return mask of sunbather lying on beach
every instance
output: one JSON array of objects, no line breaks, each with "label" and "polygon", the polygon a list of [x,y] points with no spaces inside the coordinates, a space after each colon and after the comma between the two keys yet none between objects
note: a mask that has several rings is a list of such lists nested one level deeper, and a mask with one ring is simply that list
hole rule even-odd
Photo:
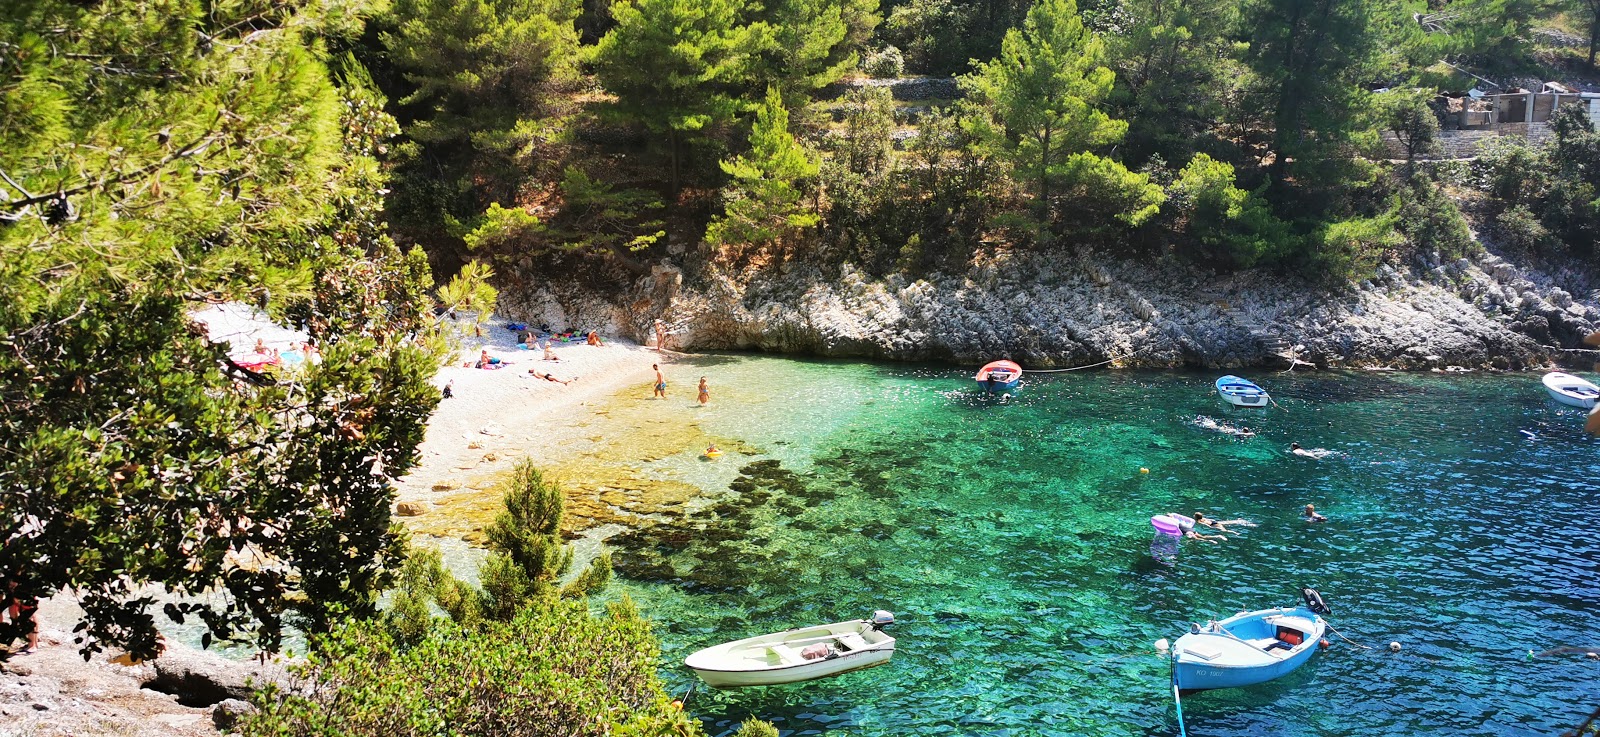
[{"label": "sunbather lying on beach", "polygon": [[536,378],[544,379],[548,381],[556,382],[565,385],[577,380],[577,377],[567,380],[560,379],[548,373],[542,373],[533,367],[528,370],[529,374]]}]

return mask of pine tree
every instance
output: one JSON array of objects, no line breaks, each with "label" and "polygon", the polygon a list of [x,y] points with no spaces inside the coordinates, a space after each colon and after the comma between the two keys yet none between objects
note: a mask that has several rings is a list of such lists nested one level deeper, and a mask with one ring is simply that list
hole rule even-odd
[{"label": "pine tree", "polygon": [[1396,11],[1392,3],[1363,0],[1255,0],[1245,6],[1242,21],[1252,32],[1248,60],[1257,81],[1256,95],[1259,108],[1272,124],[1275,179],[1281,180],[1291,158],[1311,156],[1317,148],[1337,142],[1364,122],[1359,112],[1367,95],[1360,84],[1365,81],[1381,43],[1375,28],[1379,15]]},{"label": "pine tree", "polygon": [[762,50],[756,63],[756,83],[763,86],[777,86],[787,105],[796,106],[809,102],[808,93],[837,80],[858,63],[857,49],[876,23],[877,0],[771,0],[755,13],[752,33],[759,36]]},{"label": "pine tree", "polygon": [[724,189],[725,212],[711,221],[705,240],[712,245],[767,245],[779,241],[796,230],[814,226],[820,217],[801,205],[803,183],[817,175],[818,166],[788,131],[788,114],[779,91],[770,87],[763,105],[758,109],[750,137],[751,152],[722,163],[722,169],[732,179]]},{"label": "pine tree", "polygon": [[514,203],[530,177],[538,174],[538,159],[553,157],[551,143],[561,128],[568,107],[562,95],[577,82],[578,35],[575,26],[581,0],[398,0],[386,20],[391,27],[380,35],[387,58],[405,78],[392,84],[411,144],[400,148],[408,154],[397,172],[393,213],[406,234],[429,245],[447,269],[471,258],[461,242],[491,202]]},{"label": "pine tree", "polygon": [[1235,0],[1129,0],[1123,5],[1133,25],[1108,38],[1108,55],[1116,71],[1116,90],[1112,98],[1129,118],[1128,144],[1134,149],[1129,158],[1136,161],[1154,152],[1170,160],[1183,157],[1195,144],[1195,138],[1214,132],[1217,120],[1222,117],[1228,78],[1238,73],[1231,33],[1239,10]]},{"label": "pine tree", "polygon": [[[275,650],[286,618],[321,629],[337,611],[368,616],[399,557],[399,539],[390,526],[391,478],[407,472],[438,393],[427,382],[436,365],[424,292],[431,284],[419,253],[401,254],[378,221],[385,179],[373,156],[396,127],[358,68],[325,52],[330,44],[347,44],[362,30],[361,3],[327,6],[311,2],[198,4],[179,0],[88,3],[40,0],[0,5],[0,38],[7,39],[0,79],[0,326],[8,348],[0,353],[0,541],[0,607],[71,586],[84,606],[83,650],[120,646],[147,658],[157,647],[154,611],[142,587],[156,583],[175,593],[214,595],[163,607],[170,619],[199,618],[211,637],[246,637]],[[276,318],[304,325],[324,359],[295,376],[256,372],[234,362],[191,316],[202,305],[232,300],[258,305]],[[0,645],[22,635],[27,622],[0,622]]]},{"label": "pine tree", "polygon": [[1068,192],[1089,190],[1117,201],[1114,212],[1129,222],[1138,222],[1154,213],[1161,200],[1160,189],[1118,163],[1092,153],[1121,139],[1128,124],[1111,118],[1100,108],[1112,89],[1114,74],[1103,65],[1104,44],[1083,26],[1074,0],[1041,0],[1028,14],[1023,28],[1006,33],[1000,56],[961,79],[974,104],[985,113],[993,126],[988,133],[989,145],[1004,157],[1032,195],[1033,225],[1041,241],[1047,241],[1057,199]]},{"label": "pine tree", "polygon": [[593,53],[596,74],[603,87],[618,98],[610,111],[622,120],[644,126],[650,132],[667,137],[666,148],[670,159],[672,190],[678,191],[683,154],[715,129],[732,121],[741,108],[740,89],[750,77],[751,30],[740,24],[745,0],[619,0],[612,9],[616,26],[602,38]]}]

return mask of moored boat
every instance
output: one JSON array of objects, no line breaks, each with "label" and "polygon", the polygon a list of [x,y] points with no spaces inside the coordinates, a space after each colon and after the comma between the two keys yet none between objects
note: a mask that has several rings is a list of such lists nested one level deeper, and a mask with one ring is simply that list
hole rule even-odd
[{"label": "moored boat", "polygon": [[879,610],[871,618],[808,627],[761,635],[705,648],[688,656],[684,663],[710,686],[721,688],[783,684],[818,679],[887,663],[895,649],[895,639],[881,630],[895,620],[890,612]]},{"label": "moored boat", "polygon": [[1247,612],[1204,625],[1194,625],[1172,644],[1173,678],[1177,689],[1187,691],[1248,686],[1272,680],[1292,672],[1311,658],[1327,630],[1327,622],[1321,617],[1329,612],[1320,595],[1314,589],[1302,589],[1305,606],[1276,608]]},{"label": "moored boat", "polygon": [[1542,382],[1550,396],[1557,401],[1571,406],[1589,409],[1593,409],[1600,398],[1600,387],[1579,377],[1561,372],[1552,372],[1544,375]]},{"label": "moored boat", "polygon": [[1216,390],[1221,397],[1234,406],[1249,407],[1266,407],[1271,401],[1269,394],[1259,386],[1248,380],[1232,375],[1228,375],[1218,379],[1215,383]]},{"label": "moored boat", "polygon": [[1018,363],[1007,360],[997,360],[984,365],[973,378],[983,384],[988,391],[993,392],[998,390],[1014,388],[1019,383],[1023,370]]}]

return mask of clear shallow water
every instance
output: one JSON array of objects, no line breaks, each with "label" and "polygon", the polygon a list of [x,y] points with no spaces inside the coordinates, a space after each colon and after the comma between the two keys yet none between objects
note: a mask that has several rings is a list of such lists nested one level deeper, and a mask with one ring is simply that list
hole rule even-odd
[{"label": "clear shallow water", "polygon": [[[1198,694],[1184,699],[1186,725],[1196,735],[1445,735],[1554,734],[1575,724],[1600,701],[1600,664],[1574,655],[1530,660],[1526,654],[1563,644],[1600,645],[1599,445],[1579,433],[1581,414],[1548,401],[1534,375],[1254,374],[1283,407],[1269,411],[1226,409],[1203,374],[1090,372],[1027,376],[1018,395],[1001,404],[977,391],[965,370],[717,356],[689,371],[711,377],[713,406],[694,409],[662,402],[663,414],[690,412],[707,432],[753,449],[712,463],[674,456],[648,465],[642,472],[691,481],[727,497],[673,524],[615,539],[621,582],[607,596],[629,594],[658,625],[666,684],[680,694],[695,681],[680,659],[699,647],[767,631],[864,616],[877,607],[896,612],[897,655],[884,667],[807,684],[723,692],[698,687],[687,706],[714,735],[729,734],[749,715],[776,722],[785,735],[1151,735],[1176,733],[1165,661],[1153,654],[1152,641],[1242,610],[1293,603],[1299,585],[1318,587],[1335,610],[1330,622],[1369,651],[1338,642],[1292,676],[1250,689]],[[1219,546],[1190,541],[1166,564],[1152,557],[1152,514],[1196,511],[1260,524]],[[1196,415],[1249,425],[1259,437],[1242,442],[1193,426]],[[1285,454],[1290,440],[1339,452],[1318,462]],[[1309,527],[1297,515],[1313,502],[1331,521]],[[1406,646],[1398,655],[1381,648],[1392,639]]]}]

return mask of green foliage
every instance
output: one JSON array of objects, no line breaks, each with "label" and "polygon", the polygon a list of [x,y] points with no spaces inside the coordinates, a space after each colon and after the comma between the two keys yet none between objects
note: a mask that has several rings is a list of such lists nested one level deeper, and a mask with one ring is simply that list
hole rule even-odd
[{"label": "green foliage", "polygon": [[1358,114],[1366,94],[1361,86],[1374,71],[1381,43],[1377,30],[1385,16],[1400,12],[1392,1],[1374,2],[1367,0],[1253,0],[1245,4],[1242,21],[1250,31],[1251,41],[1247,61],[1255,75],[1255,108],[1272,123],[1272,149],[1277,157],[1279,171],[1285,171],[1289,159],[1317,157],[1320,151],[1340,143],[1362,118]]},{"label": "green foliage", "polygon": [[895,6],[885,22],[885,38],[903,52],[909,69],[920,73],[945,74],[963,71],[972,56],[967,32],[973,15],[970,8],[963,7],[952,0],[912,0]]},{"label": "green foliage", "polygon": [[1473,239],[1465,218],[1455,203],[1446,195],[1438,184],[1421,174],[1412,175],[1400,195],[1397,227],[1416,248],[1437,251],[1442,257],[1452,259],[1470,255],[1480,247]]},{"label": "green foliage", "polygon": [[305,665],[295,667],[296,681],[287,688],[270,687],[253,698],[260,711],[239,726],[245,737],[289,736],[306,737],[389,737],[396,734],[556,737],[615,735],[692,737],[704,734],[696,722],[670,703],[654,670],[659,650],[647,624],[627,600],[611,606],[607,615],[591,616],[586,602],[549,599],[535,601],[507,621],[486,621],[474,627],[435,619],[417,636],[403,638],[382,622],[350,623],[319,639]]},{"label": "green foliage", "polygon": [[903,75],[905,71],[905,63],[901,51],[893,45],[888,45],[881,49],[870,52],[862,59],[861,66],[862,71],[871,77],[879,79],[897,78]]},{"label": "green foliage", "polygon": [[[199,618],[212,638],[251,638],[265,650],[276,649],[286,619],[320,630],[338,613],[369,616],[399,562],[400,538],[390,524],[391,478],[407,473],[438,393],[427,384],[439,354],[423,295],[430,284],[416,252],[401,254],[377,221],[385,179],[374,159],[395,127],[357,65],[337,57],[330,71],[324,43],[345,42],[362,27],[361,4],[129,2],[84,4],[39,0],[0,9],[0,37],[17,40],[0,68],[6,120],[0,123],[0,284],[0,332],[7,347],[0,354],[0,478],[9,500],[0,507],[0,605],[73,587],[85,608],[81,642],[86,652],[119,645],[148,658],[156,647],[155,617],[145,585],[209,596],[163,607],[169,619]],[[305,326],[324,359],[294,374],[261,374],[240,367],[191,320],[194,308],[227,299],[248,301]],[[0,623],[0,641],[11,642],[27,623]]]},{"label": "green foliage", "polygon": [[767,245],[779,242],[798,230],[816,225],[820,217],[801,206],[801,187],[818,173],[818,166],[788,131],[788,115],[777,88],[769,88],[765,103],[758,109],[750,138],[751,152],[721,164],[731,180],[724,190],[725,212],[713,218],[706,232],[706,242],[714,246]]},{"label": "green foliage", "polygon": [[1289,224],[1273,215],[1268,203],[1259,195],[1235,187],[1234,166],[1199,153],[1183,169],[1168,192],[1174,207],[1187,216],[1187,231],[1207,248],[1207,254],[1239,269],[1280,260],[1293,248],[1294,237]]},{"label": "green foliage", "polygon": [[543,225],[539,219],[521,208],[504,208],[496,201],[485,211],[472,230],[464,236],[464,240],[469,249],[476,250],[490,248],[507,242],[521,240],[543,230]]},{"label": "green foliage", "polygon": [[1498,236],[1512,249],[1533,253],[1571,250],[1591,255],[1600,239],[1600,133],[1596,133],[1582,105],[1568,105],[1557,111],[1550,124],[1557,135],[1541,149],[1522,141],[1509,141],[1503,136],[1484,144],[1483,153],[1475,167],[1481,187],[1493,195]]},{"label": "green foliage", "polygon": [[664,237],[663,221],[656,215],[664,206],[660,198],[652,192],[640,189],[619,189],[574,167],[568,167],[559,187],[564,203],[556,221],[552,224],[553,234],[562,241],[562,247],[571,250],[594,250],[619,256],[647,248]]},{"label": "green foliage", "polygon": [[570,564],[571,552],[558,543],[565,495],[557,484],[546,481],[538,469],[525,459],[515,467],[504,501],[506,508],[485,532],[491,548],[527,574],[530,580],[548,586]]},{"label": "green foliage", "polygon": [[480,261],[470,261],[448,282],[437,289],[437,301],[451,313],[459,311],[467,312],[473,317],[474,332],[481,335],[481,326],[493,311],[498,294],[490,282],[494,275],[491,267]]},{"label": "green foliage", "polygon": [[1137,161],[1152,151],[1179,161],[1195,148],[1198,138],[1216,136],[1217,121],[1225,115],[1230,79],[1240,76],[1236,44],[1230,36],[1240,11],[1236,0],[1128,0],[1119,5],[1130,21],[1127,27],[1107,35],[1108,57],[1118,77],[1113,99],[1130,121],[1128,143],[1134,149],[1127,158]]},{"label": "green foliage", "polygon": [[1023,29],[1007,32],[999,58],[980,66],[961,81],[977,105],[993,120],[985,136],[990,147],[1009,163],[1016,177],[1032,191],[1034,227],[1040,241],[1047,241],[1058,200],[1067,194],[1077,198],[1092,196],[1096,201],[1084,211],[1108,213],[1132,225],[1153,216],[1163,198],[1159,188],[1118,162],[1091,152],[1120,140],[1128,124],[1110,118],[1100,107],[1112,88],[1114,74],[1102,64],[1104,44],[1084,27],[1073,0],[1043,0],[1029,12]]},{"label": "green foliage", "polygon": [[735,733],[733,737],[779,737],[779,731],[770,724],[757,720],[752,717],[743,722]]},{"label": "green foliage", "polygon": [[[810,92],[835,81],[858,63],[857,49],[877,24],[877,0],[768,0],[752,12],[752,42],[761,47],[753,62],[755,83],[764,87],[776,86],[787,105],[804,105]],[[866,26],[853,35],[848,21],[852,16]]]},{"label": "green foliage", "polygon": [[1375,102],[1382,126],[1396,136],[1404,148],[1408,162],[1415,160],[1418,156],[1435,152],[1438,148],[1440,125],[1437,116],[1428,103],[1436,93],[1430,89],[1390,91],[1376,96]]},{"label": "green foliage", "polygon": [[1394,253],[1404,242],[1396,231],[1394,214],[1385,213],[1376,217],[1366,218],[1352,218],[1329,223],[1315,234],[1317,248],[1310,254],[1307,273],[1330,284],[1343,284],[1373,277],[1379,264]]},{"label": "green foliage", "polygon": [[442,225],[475,219],[491,202],[515,202],[523,180],[540,156],[547,157],[563,122],[564,106],[559,95],[576,83],[578,0],[396,0],[381,38],[387,57],[405,79],[393,84],[408,122],[405,133],[418,145],[408,146],[396,182],[396,215],[409,234],[427,242],[450,261],[467,258],[455,246],[462,234]]},{"label": "green foliage", "polygon": [[751,77],[751,52],[762,40],[739,22],[746,7],[744,0],[618,0],[612,10],[616,25],[593,50],[593,62],[598,81],[617,98],[610,109],[615,116],[627,122],[641,125],[654,134],[667,136],[674,190],[678,189],[681,148],[702,141],[713,129],[731,122],[742,106],[740,90]]}]

